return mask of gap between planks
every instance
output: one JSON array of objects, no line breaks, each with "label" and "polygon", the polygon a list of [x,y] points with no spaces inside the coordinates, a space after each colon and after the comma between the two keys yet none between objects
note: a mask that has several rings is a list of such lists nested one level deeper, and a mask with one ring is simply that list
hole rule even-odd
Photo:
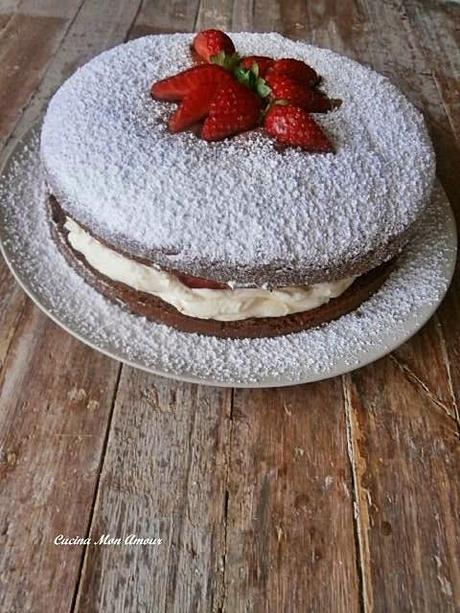
[{"label": "gap between planks", "polygon": [[[123,364],[119,363],[115,386],[112,394],[110,410],[100,458],[99,459],[98,474],[95,485],[93,499],[84,538],[90,537],[94,517],[94,513],[97,506],[97,502],[99,495],[99,486],[111,432],[111,428],[116,400],[122,372]],[[89,547],[83,547],[74,590],[71,602],[70,611],[75,611],[77,605],[81,583],[81,579],[83,575],[89,549]]]}]

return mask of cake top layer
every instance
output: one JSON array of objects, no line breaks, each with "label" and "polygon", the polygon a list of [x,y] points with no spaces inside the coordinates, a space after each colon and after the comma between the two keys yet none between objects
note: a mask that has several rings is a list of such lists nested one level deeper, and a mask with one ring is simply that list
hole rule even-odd
[{"label": "cake top layer", "polygon": [[67,214],[114,247],[130,255],[150,259],[165,268],[224,281],[279,285],[324,281],[361,273],[390,257],[404,244],[428,201],[434,174],[434,157],[422,116],[387,79],[363,66],[333,52],[289,40],[277,34],[231,34],[240,54],[304,59],[324,78],[323,89],[330,97],[344,100],[339,110],[315,117],[330,135],[338,151],[334,154],[312,154],[293,147],[280,152],[271,138],[258,129],[220,142],[207,143],[191,132],[170,135],[166,124],[174,106],[150,99],[150,83],[192,66],[189,47],[193,34],[149,36],[106,51],[80,69],[59,89],[50,103],[42,129],[41,152],[50,187]]}]

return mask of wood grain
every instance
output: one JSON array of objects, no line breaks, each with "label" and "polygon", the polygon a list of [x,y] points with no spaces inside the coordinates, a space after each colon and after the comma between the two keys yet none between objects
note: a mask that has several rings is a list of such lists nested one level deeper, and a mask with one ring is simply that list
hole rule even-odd
[{"label": "wood grain", "polygon": [[360,581],[357,569],[353,517],[353,496],[350,468],[348,460],[341,384],[338,378],[331,381],[292,388],[272,390],[236,390],[233,413],[232,442],[229,469],[226,566],[225,564],[226,607],[231,612],[256,611],[360,611]]},{"label": "wood grain", "polygon": [[3,367],[0,380],[0,480],[2,503],[0,507],[0,604],[1,611],[63,611],[69,609],[80,567],[81,547],[58,547],[52,543],[56,535],[84,536],[87,531],[99,468],[119,367],[117,363],[95,352],[89,352],[80,342],[65,334],[29,303]]},{"label": "wood grain", "polygon": [[0,373],[15,330],[19,321],[26,302],[24,294],[17,284],[13,282],[12,278],[6,265],[3,259],[0,263]]},{"label": "wood grain", "polygon": [[403,8],[411,23],[418,43],[426,58],[428,64],[431,68],[434,79],[440,93],[453,132],[458,144],[460,144],[460,98],[458,94],[460,87],[460,56],[458,52],[460,44],[460,5],[449,2],[426,2],[422,3],[411,0],[405,0]]},{"label": "wood grain", "polygon": [[160,611],[216,611],[221,609],[223,593],[223,567],[225,528],[225,484],[227,468],[229,421],[231,390],[212,388],[168,381],[125,367],[120,382],[109,441],[90,534],[96,541],[102,533],[123,537],[133,533],[141,537],[161,537],[162,545],[147,547],[91,547],[87,549],[76,609],[83,612],[113,610],[133,613],[141,610]]},{"label": "wood grain", "polygon": [[151,34],[163,33],[184,32],[192,31],[193,29],[199,5],[199,0],[177,0],[172,4],[167,0],[160,0],[153,2],[149,0],[143,0],[141,8],[130,33],[130,38],[135,38]]},{"label": "wood grain", "polygon": [[359,508],[362,562],[365,574],[367,608],[376,612],[427,611],[455,611],[460,597],[458,518],[460,500],[458,484],[460,465],[457,428],[455,420],[437,407],[421,390],[417,388],[391,360],[380,361],[345,378],[352,450]]},{"label": "wood grain", "polygon": [[14,15],[7,23],[2,33],[2,42],[0,50],[0,146],[9,134],[9,127],[17,121],[22,108],[27,102],[37,86],[49,60],[57,48],[63,36],[67,22],[60,18],[49,17],[33,18],[26,15]]}]

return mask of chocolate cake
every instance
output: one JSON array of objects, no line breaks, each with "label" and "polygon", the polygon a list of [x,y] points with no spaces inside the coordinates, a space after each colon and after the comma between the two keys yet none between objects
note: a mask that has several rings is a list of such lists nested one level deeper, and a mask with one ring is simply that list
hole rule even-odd
[{"label": "chocolate cake", "polygon": [[334,143],[334,153],[310,153],[298,147],[280,148],[260,127],[215,143],[198,138],[196,130],[173,133],[167,128],[172,105],[150,98],[150,84],[193,65],[190,49],[193,34],[148,36],[103,53],[75,73],[55,94],[46,113],[41,140],[41,156],[50,196],[50,221],[55,238],[67,259],[104,295],[121,303],[134,312],[186,331],[230,337],[271,336],[293,332],[328,321],[354,309],[379,287],[396,263],[396,256],[409,240],[428,202],[434,175],[434,155],[421,115],[388,80],[369,69],[328,50],[288,40],[276,34],[233,34],[232,38],[240,54],[296,58],[307,63],[322,77],[321,86],[328,98],[343,102],[338,109],[313,117]]}]

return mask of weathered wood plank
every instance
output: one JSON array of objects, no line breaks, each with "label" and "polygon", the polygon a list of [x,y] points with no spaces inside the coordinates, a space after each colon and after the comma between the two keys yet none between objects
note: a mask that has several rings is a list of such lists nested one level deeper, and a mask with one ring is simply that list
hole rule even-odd
[{"label": "weathered wood plank", "polygon": [[65,611],[69,609],[80,566],[81,547],[58,547],[52,543],[57,534],[84,536],[87,530],[103,445],[119,368],[118,364],[96,352],[88,351],[82,344],[65,334],[29,303],[10,350],[0,378],[0,481],[1,485],[0,530],[0,609],[4,611]]},{"label": "weathered wood plank", "polygon": [[26,303],[26,297],[18,285],[14,283],[5,263],[1,260],[0,265],[0,373],[16,328]]},{"label": "weathered wood plank", "polygon": [[420,2],[412,0],[403,0],[401,4],[411,23],[418,43],[427,60],[427,64],[432,68],[434,77],[444,104],[454,134],[460,144],[460,101],[458,93],[460,88],[460,55],[458,51],[460,44],[460,30],[458,26],[460,22],[460,6],[452,2]]},{"label": "weathered wood plank", "polygon": [[330,381],[292,388],[273,390],[235,390],[233,415],[232,445],[229,469],[229,488],[225,577],[227,610],[234,612],[263,611],[359,611],[359,579],[357,571],[353,521],[352,485],[347,452],[341,383],[339,378]]},{"label": "weathered wood plank", "polygon": [[130,33],[130,38],[135,38],[150,34],[180,32],[187,32],[193,30],[194,25],[199,5],[199,0],[176,0],[173,4],[167,0],[143,0],[140,12],[136,19],[132,30]]},{"label": "weathered wood plank", "polygon": [[460,506],[458,479],[460,463],[456,421],[442,411],[419,389],[412,384],[391,360],[380,361],[346,378],[350,435],[359,505],[360,533],[368,610],[385,613],[408,611],[455,611],[460,597],[458,518]]},{"label": "weathered wood plank", "polygon": [[[18,0],[17,5],[16,12],[29,16],[38,17],[50,17],[73,18],[75,14],[75,0]],[[80,6],[83,2],[79,2]]]},{"label": "weathered wood plank", "polygon": [[168,381],[125,367],[121,378],[91,531],[92,538],[97,540],[102,534],[123,537],[133,533],[141,537],[160,537],[164,542],[158,546],[91,547],[87,549],[76,610],[85,612],[104,610],[130,612],[147,611],[218,611],[222,605],[223,585],[222,561],[224,550],[225,524],[225,487],[231,391]]},{"label": "weathered wood plank", "polygon": [[233,4],[232,0],[219,0],[215,1],[209,0],[201,0],[195,26],[195,30],[199,30],[209,28],[216,28],[228,31],[232,29],[232,20]]},{"label": "weathered wood plank", "polygon": [[62,38],[67,23],[64,19],[50,17],[34,18],[22,15],[14,15],[6,25],[1,37],[0,45],[0,143],[9,135],[10,126],[15,123],[34,90],[37,86],[48,62],[56,50]]},{"label": "weathered wood plank", "polygon": [[439,320],[435,317],[414,337],[395,351],[390,357],[403,373],[443,411],[455,419],[456,413],[456,403],[452,391],[452,387],[449,383],[449,364],[444,347],[444,340]]},{"label": "weathered wood plank", "polygon": [[2,0],[2,2],[0,5],[0,13],[9,15],[15,12],[17,9],[20,0]]},{"label": "weathered wood plank", "polygon": [[[7,14],[1,13],[0,14],[0,38],[2,34],[8,23],[12,18],[12,14],[8,13]],[[1,43],[1,38],[0,39],[0,45]]]}]

